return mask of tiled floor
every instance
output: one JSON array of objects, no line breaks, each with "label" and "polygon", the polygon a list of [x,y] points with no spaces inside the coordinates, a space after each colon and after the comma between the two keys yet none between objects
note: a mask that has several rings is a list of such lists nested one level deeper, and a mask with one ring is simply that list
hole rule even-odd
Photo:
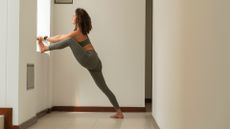
[{"label": "tiled floor", "polygon": [[111,112],[107,112],[109,113],[101,112],[51,112],[38,120],[37,123],[29,127],[28,129],[157,129],[155,128],[154,127],[154,122],[150,112],[136,113],[124,113],[125,117],[124,119],[113,119],[108,117],[113,114],[115,113]]}]

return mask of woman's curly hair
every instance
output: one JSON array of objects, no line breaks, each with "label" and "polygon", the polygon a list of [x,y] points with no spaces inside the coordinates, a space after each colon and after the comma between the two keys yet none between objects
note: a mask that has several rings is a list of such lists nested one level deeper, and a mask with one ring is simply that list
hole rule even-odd
[{"label": "woman's curly hair", "polygon": [[[78,26],[79,26],[81,30],[84,35],[88,34],[92,28],[91,19],[87,12],[83,9],[81,8],[77,8],[75,11],[75,15],[77,16]],[[77,24],[75,27],[75,31],[77,28]]]}]

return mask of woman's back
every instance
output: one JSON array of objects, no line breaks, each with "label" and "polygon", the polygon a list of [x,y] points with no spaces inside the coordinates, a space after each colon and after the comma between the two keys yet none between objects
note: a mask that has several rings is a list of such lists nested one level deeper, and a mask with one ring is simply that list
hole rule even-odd
[{"label": "woman's back", "polygon": [[90,50],[94,50],[94,48],[90,41],[88,40],[86,39],[89,39],[88,35],[83,35],[85,34],[81,33],[80,29],[78,29],[74,32],[76,32],[72,38],[78,43],[82,43],[80,42],[85,41],[87,40],[88,41],[84,47],[83,45],[83,49],[87,50],[86,51]]}]

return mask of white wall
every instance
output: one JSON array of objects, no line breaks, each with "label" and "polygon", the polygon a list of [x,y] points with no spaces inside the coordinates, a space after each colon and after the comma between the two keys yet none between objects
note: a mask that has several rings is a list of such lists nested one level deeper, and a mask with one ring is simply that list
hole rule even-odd
[{"label": "white wall", "polygon": [[[0,51],[0,91],[0,107],[8,107],[13,108],[13,125],[18,125],[35,116],[36,113],[42,110],[50,107],[51,103],[50,99],[51,93],[51,89],[49,78],[49,58],[47,55],[43,55],[36,53],[35,48],[36,34],[36,0],[32,0],[28,1],[24,0],[17,1],[9,0],[3,0],[0,6],[1,26],[0,34],[2,39]],[[31,90],[26,90],[26,63],[35,63],[35,89]]]},{"label": "white wall", "polygon": [[19,45],[20,49],[19,72],[20,70],[19,83],[20,87],[19,92],[19,123],[23,122],[35,116],[37,103],[36,100],[36,90],[34,90],[38,87],[35,86],[35,89],[28,90],[27,91],[26,84],[27,86],[26,75],[26,69],[27,63],[30,63],[35,64],[35,51],[36,31],[36,1],[34,0],[29,1],[25,0],[21,0],[20,3],[20,47]]},{"label": "white wall", "polygon": [[[33,117],[39,112],[50,107],[50,89],[51,87],[49,83],[49,55],[37,53],[36,50],[37,25],[37,20],[36,16],[37,13],[36,8],[37,10],[37,1],[35,0],[20,0],[20,72],[19,76],[20,78],[19,85],[20,83],[19,96],[19,122],[20,124]],[[35,88],[30,90],[27,90],[26,85],[26,67],[27,63],[31,63],[35,64]]]},{"label": "white wall", "polygon": [[200,0],[186,1],[178,0],[174,1],[166,0],[154,0],[154,13],[153,17],[154,21],[153,47],[154,53],[153,58],[154,62],[153,79],[153,115],[161,129],[226,129],[230,128],[229,120],[230,118],[230,97],[229,93],[230,89],[230,83],[229,79],[230,73],[230,62],[229,58],[230,52],[229,36],[230,30],[230,17],[229,13],[230,9],[228,6],[230,3],[228,0],[213,1],[215,0]]},{"label": "white wall", "polygon": [[0,49],[0,107],[4,106],[6,102],[6,97],[5,99],[6,95],[6,50],[7,34],[7,0],[2,0],[1,4],[0,5],[0,15],[1,19],[0,24],[0,36],[1,40],[0,45],[1,46]]},{"label": "white wall", "polygon": [[18,51],[19,45],[19,38],[18,34],[19,28],[19,14],[16,12],[19,12],[19,1],[17,0],[2,0],[1,3],[0,7],[1,9],[0,14],[1,20],[0,29],[1,27],[0,34],[1,35],[0,62],[0,107],[12,107],[14,116],[13,123],[17,123],[18,121],[18,65],[19,55],[18,57],[19,49]]},{"label": "white wall", "polygon": [[183,12],[182,7],[182,1],[178,0],[173,1],[167,0],[155,0],[154,3],[153,29],[154,33],[153,38],[153,54],[154,52],[153,60],[154,64],[153,69],[154,69],[153,73],[154,73],[153,77],[154,82],[153,83],[153,115],[155,118],[161,129],[182,129],[181,125],[183,114],[181,106],[182,103],[181,100],[183,96],[181,96],[182,92],[182,85],[183,79],[182,81],[183,76],[182,72],[183,72],[182,66],[183,62],[182,56],[183,56],[182,50],[182,46],[184,42],[180,40],[183,39],[182,22],[183,24],[182,17]]},{"label": "white wall", "polygon": [[[79,7],[85,8],[91,16],[93,27],[93,29],[89,36],[103,64],[103,70],[104,76],[109,87],[115,94],[121,106],[125,106],[144,107],[145,89],[144,85],[145,57],[145,1],[135,0],[97,0],[96,3],[92,0],[76,0],[73,5],[54,5],[54,35],[70,32],[74,27],[71,23],[71,19],[75,9]],[[81,106],[112,106],[107,98],[96,85],[87,70],[80,66],[72,54],[71,50],[68,48],[60,51],[53,51],[54,56],[53,61],[53,105],[59,105],[66,106],[64,105]]]}]

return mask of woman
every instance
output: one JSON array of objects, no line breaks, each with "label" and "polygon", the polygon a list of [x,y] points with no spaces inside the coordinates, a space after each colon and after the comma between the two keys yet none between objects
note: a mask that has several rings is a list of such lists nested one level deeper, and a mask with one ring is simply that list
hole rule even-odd
[{"label": "woman", "polygon": [[[71,32],[67,34],[52,36],[54,37],[50,37],[44,36],[46,37],[38,36],[40,51],[41,49],[41,53],[45,53],[43,52],[48,51],[59,49],[62,49],[68,46],[70,47],[75,57],[81,65],[87,69],[90,73],[98,87],[105,93],[114,107],[116,111],[116,114],[111,116],[111,118],[124,118],[124,116],[120,108],[116,98],[109,88],[108,87],[104,79],[102,72],[102,63],[92,45],[87,34],[89,33],[92,28],[91,21],[91,19],[87,12],[84,9],[78,8],[75,10],[75,14],[72,18],[72,22],[75,26],[74,31]],[[48,47],[43,44],[43,40],[47,40],[51,43]]]}]

